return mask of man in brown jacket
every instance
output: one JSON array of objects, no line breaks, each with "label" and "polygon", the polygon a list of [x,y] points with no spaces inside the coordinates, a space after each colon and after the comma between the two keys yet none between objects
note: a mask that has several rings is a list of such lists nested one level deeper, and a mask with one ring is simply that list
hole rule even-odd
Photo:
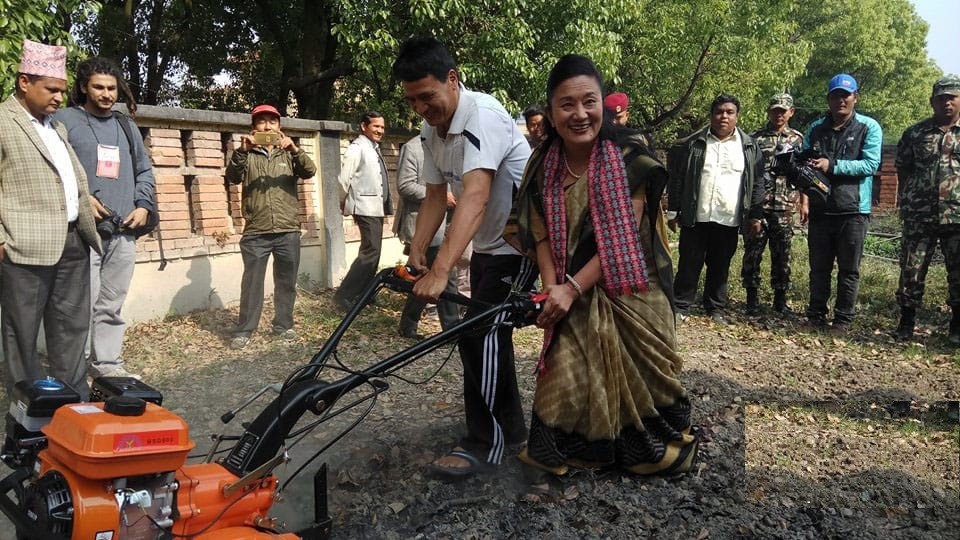
[{"label": "man in brown jacket", "polygon": [[293,313],[300,254],[300,237],[299,202],[297,193],[298,179],[308,179],[316,174],[316,165],[295,143],[280,130],[280,114],[272,105],[258,105],[251,113],[252,128],[250,134],[241,136],[241,145],[233,154],[225,174],[231,183],[242,183],[242,213],[246,223],[240,245],[244,269],[241,285],[241,299],[239,321],[230,346],[235,349],[244,349],[259,323],[263,302],[265,273],[269,256],[273,254],[274,299],[275,313],[273,323],[273,333],[285,339],[295,340],[298,336],[293,328]]},{"label": "man in brown jacket", "polygon": [[100,252],[100,244],[93,219],[85,173],[67,141],[67,130],[49,117],[60,107],[66,87],[66,48],[49,46],[26,40],[17,78],[15,95],[0,104],[0,312],[0,326],[6,371],[3,377],[8,393],[17,381],[38,379],[43,376],[36,346],[41,319],[44,324],[51,375],[70,385],[85,399],[89,393],[83,351],[89,325],[90,309],[89,247]]}]

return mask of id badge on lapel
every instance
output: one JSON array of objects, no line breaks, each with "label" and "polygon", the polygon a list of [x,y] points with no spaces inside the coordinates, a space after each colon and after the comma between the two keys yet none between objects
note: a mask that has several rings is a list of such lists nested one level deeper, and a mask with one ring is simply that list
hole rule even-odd
[{"label": "id badge on lapel", "polygon": [[120,172],[120,151],[119,146],[115,146],[98,144],[97,151],[97,168],[96,173],[98,177],[112,179],[118,179]]}]

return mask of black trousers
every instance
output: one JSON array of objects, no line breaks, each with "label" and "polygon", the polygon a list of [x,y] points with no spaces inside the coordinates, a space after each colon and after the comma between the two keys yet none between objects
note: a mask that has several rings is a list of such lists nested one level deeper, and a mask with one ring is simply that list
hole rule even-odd
[{"label": "black trousers", "polygon": [[[503,312],[490,326],[479,328],[462,336],[458,344],[464,373],[463,385],[467,435],[460,440],[460,445],[481,459],[497,465],[502,459],[506,446],[523,442],[527,435],[521,398],[518,391],[512,340],[513,328],[499,325],[508,315]],[[502,302],[512,290],[529,291],[536,277],[535,264],[530,260],[519,255],[493,255],[474,253],[471,260],[471,291],[473,299],[493,304]],[[470,307],[464,318],[468,319],[483,309]]]},{"label": "black trousers", "polygon": [[0,326],[3,350],[6,362],[5,382],[8,398],[15,383],[22,380],[36,380],[44,376],[37,350],[37,342],[41,320],[44,326],[50,375],[72,386],[85,401],[89,397],[84,349],[90,322],[90,279],[89,246],[72,227],[68,232],[60,260],[52,266],[22,265],[14,263],[6,256],[0,266]]},{"label": "black trousers", "polygon": [[258,327],[262,311],[264,294],[264,280],[269,257],[273,255],[274,298],[275,314],[272,326],[286,330],[293,327],[293,312],[296,295],[296,286],[300,257],[300,232],[245,235],[239,242],[244,268],[241,284],[241,298],[239,320],[235,335],[249,337]]},{"label": "black trousers", "polygon": [[722,225],[710,222],[703,222],[691,227],[682,227],[678,244],[679,260],[674,283],[675,306],[678,312],[686,312],[695,301],[701,271],[706,264],[706,273],[703,294],[703,306],[707,313],[725,309],[728,301],[728,281],[730,264],[737,248],[739,227]]},{"label": "black trousers", "polygon": [[354,215],[353,218],[360,231],[361,239],[358,254],[347,273],[335,295],[336,300],[352,301],[363,292],[375,276],[379,265],[382,241],[383,217],[375,217]]},{"label": "black trousers", "polygon": [[[399,331],[402,335],[416,334],[420,318],[427,303],[411,294],[407,298],[400,316]],[[456,303],[440,300],[437,305],[437,310],[442,330],[450,328],[460,321],[459,307]],[[439,250],[439,246],[428,247],[426,255],[428,267],[432,265]],[[451,274],[444,292],[457,293],[458,291],[455,275]]]},{"label": "black trousers", "polygon": [[859,270],[865,238],[869,225],[869,214],[835,215],[811,215],[808,226],[808,245],[810,269],[809,278],[810,299],[806,314],[808,318],[825,318],[828,310],[827,305],[831,292],[831,278],[835,261],[837,268],[837,286],[834,310],[834,322],[850,323],[854,316],[860,277]]}]

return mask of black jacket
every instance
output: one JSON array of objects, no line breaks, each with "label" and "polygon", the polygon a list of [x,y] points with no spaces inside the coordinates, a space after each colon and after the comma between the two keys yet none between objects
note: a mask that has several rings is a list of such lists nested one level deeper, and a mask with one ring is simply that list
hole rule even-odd
[{"label": "black jacket", "polygon": [[[704,164],[707,135],[711,129],[707,126],[674,144],[668,152],[669,183],[667,188],[668,196],[668,211],[678,212],[680,226],[689,227],[695,226],[701,175]],[[739,128],[736,128],[743,146],[745,161],[740,194],[741,222],[748,218],[759,219],[763,217],[762,203],[765,194],[764,163],[761,149],[753,139]]]},{"label": "black jacket", "polygon": [[841,130],[834,130],[828,116],[815,122],[808,131],[803,148],[809,148],[828,158],[830,162],[829,169],[826,175],[830,181],[831,191],[825,204],[814,206],[815,198],[811,198],[811,213],[836,215],[853,214],[869,214],[871,210],[872,184],[872,175],[878,170],[881,158],[880,153],[883,132],[875,120],[860,114],[856,114]]}]

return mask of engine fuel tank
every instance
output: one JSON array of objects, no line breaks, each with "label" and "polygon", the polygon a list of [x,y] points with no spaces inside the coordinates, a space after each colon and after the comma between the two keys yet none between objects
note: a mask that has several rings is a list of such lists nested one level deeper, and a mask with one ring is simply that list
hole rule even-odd
[{"label": "engine fuel tank", "polygon": [[147,403],[143,414],[136,416],[123,416],[104,411],[104,403],[78,403],[63,406],[57,409],[51,422],[41,429],[48,439],[48,452],[58,461],[69,464],[78,475],[92,479],[107,479],[140,475],[175,470],[183,465],[189,452],[196,446],[189,436],[189,428],[181,417],[153,403]]}]

